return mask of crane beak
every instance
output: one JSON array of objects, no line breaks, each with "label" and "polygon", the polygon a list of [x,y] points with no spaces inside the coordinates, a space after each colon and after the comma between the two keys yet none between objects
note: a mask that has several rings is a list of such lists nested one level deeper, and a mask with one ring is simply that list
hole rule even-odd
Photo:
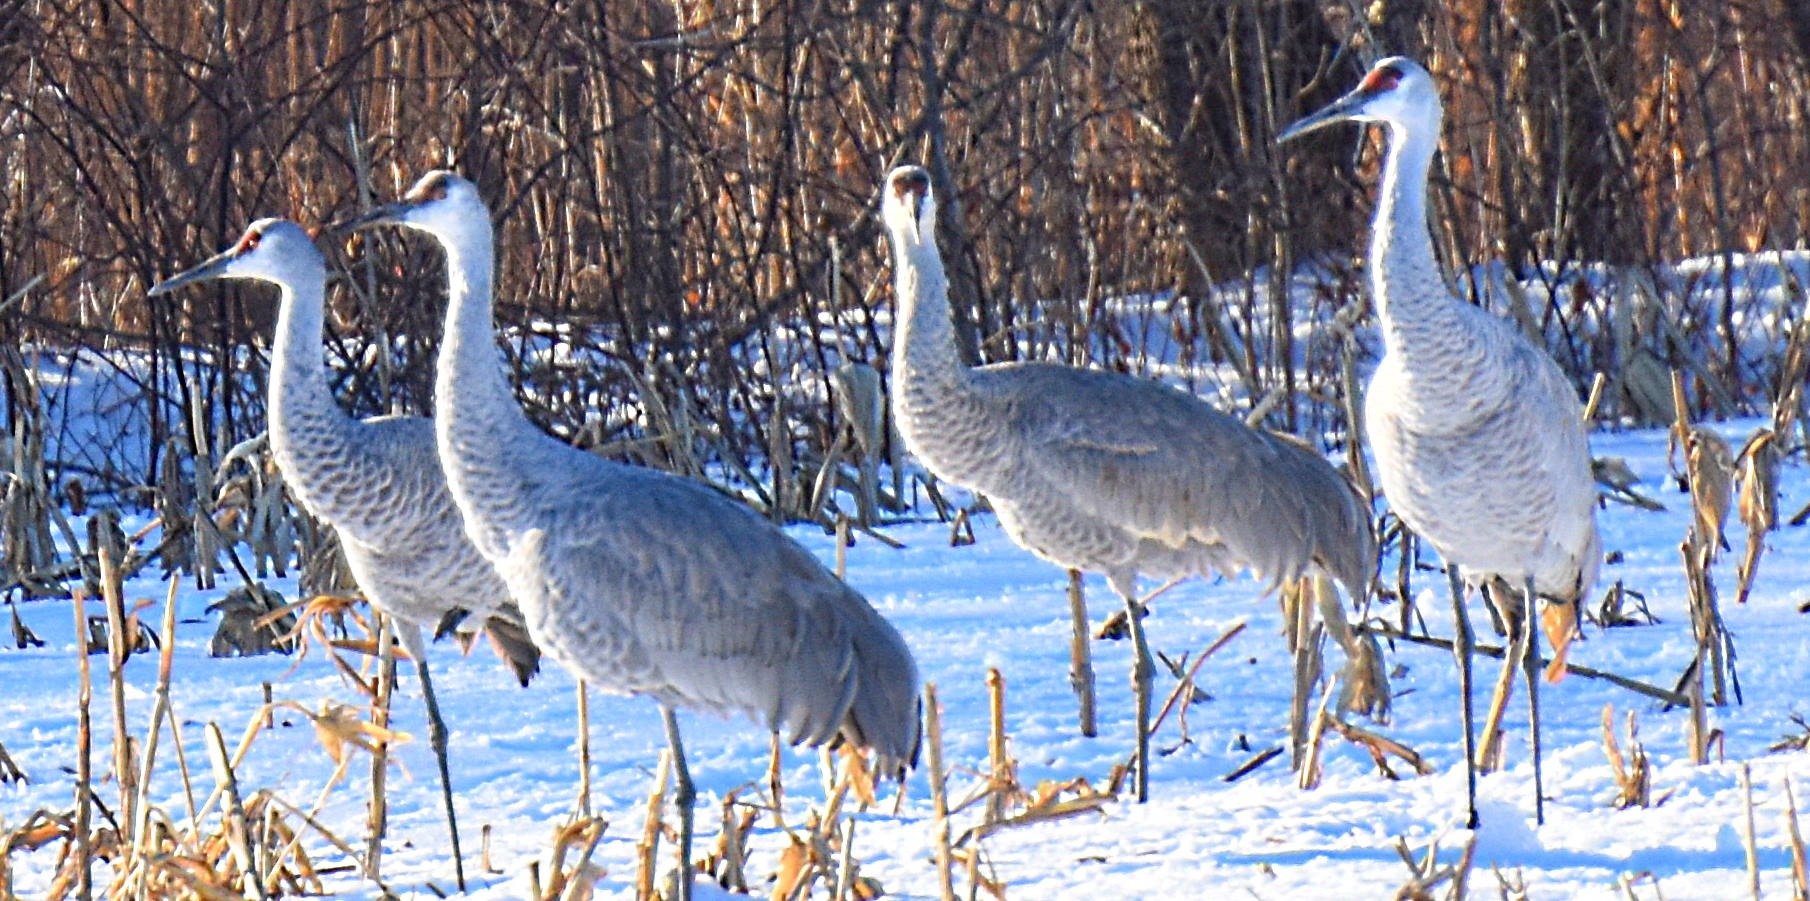
[{"label": "crane beak", "polygon": [[329,230],[338,236],[380,225],[402,224],[406,222],[406,217],[416,204],[406,200],[380,206],[356,216],[330,225]]},{"label": "crane beak", "polygon": [[1291,124],[1276,137],[1277,143],[1283,143],[1333,124],[1358,118],[1363,114],[1362,106],[1372,97],[1372,93],[1361,86],[1318,111]]},{"label": "crane beak", "polygon": [[189,284],[223,277],[228,266],[237,256],[237,247],[222,252],[195,266],[157,284],[147,291],[147,297],[156,297],[170,293]]}]

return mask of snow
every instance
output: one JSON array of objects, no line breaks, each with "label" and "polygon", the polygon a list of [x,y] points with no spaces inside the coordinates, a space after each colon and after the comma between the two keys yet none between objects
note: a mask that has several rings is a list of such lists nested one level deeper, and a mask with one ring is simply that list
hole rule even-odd
[{"label": "snow", "polygon": [[[1230,785],[1220,778],[1261,749],[1285,742],[1292,676],[1276,606],[1250,579],[1216,583],[1195,579],[1163,594],[1148,625],[1153,648],[1172,657],[1199,651],[1241,621],[1250,625],[1199,670],[1206,699],[1188,709],[1186,741],[1173,716],[1156,738],[1150,803],[1109,802],[1097,813],[1000,831],[980,841],[982,868],[1015,900],[1053,898],[1257,897],[1267,899],[1389,897],[1409,878],[1397,841],[1419,858],[1436,842],[1440,863],[1454,863],[1466,844],[1455,671],[1448,653],[1408,644],[1387,651],[1398,674],[1393,722],[1367,725],[1420,751],[1436,771],[1394,782],[1380,776],[1363,750],[1329,734],[1321,787],[1298,790],[1284,754]],[[1743,705],[1710,710],[1726,758],[1693,767],[1685,751],[1688,715],[1604,682],[1574,676],[1543,691],[1548,824],[1534,827],[1521,696],[1506,719],[1509,768],[1480,780],[1482,824],[1469,881],[1474,896],[1497,895],[1495,868],[1538,898],[1614,898],[1635,897],[1722,898],[1747,895],[1741,766],[1749,763],[1764,897],[1789,898],[1791,881],[1783,786],[1789,776],[1801,800],[1810,789],[1810,754],[1767,752],[1810,708],[1810,630],[1798,607],[1810,598],[1810,531],[1788,526],[1771,536],[1750,603],[1722,611],[1735,637]],[[848,553],[848,579],[902,630],[941,698],[951,797],[969,797],[987,763],[986,667],[998,667],[1006,683],[1006,730],[1023,785],[1082,777],[1099,787],[1131,750],[1127,642],[1095,642],[1101,735],[1080,737],[1068,677],[1066,575],[1007,542],[990,515],[976,516],[974,545],[951,548],[948,524],[913,521],[884,528],[904,549],[861,537]],[[555,667],[519,690],[485,649],[464,657],[447,642],[435,647],[435,681],[449,726],[471,898],[526,898],[529,862],[543,859],[577,799],[574,682]],[[1692,642],[1677,549],[1690,509],[1667,476],[1663,432],[1598,433],[1595,453],[1625,458],[1666,512],[1610,504],[1601,513],[1606,550],[1622,554],[1602,575],[1643,593],[1658,624],[1588,631],[1571,660],[1670,688],[1690,659]],[[0,818],[12,829],[37,809],[68,810],[74,789],[76,671],[71,602],[38,600],[19,609],[46,647],[0,650],[0,741],[33,781],[0,788]],[[218,591],[181,586],[172,700],[190,761],[204,768],[203,725],[218,722],[230,747],[259,711],[262,682],[307,710],[360,700],[318,649],[306,658],[208,659],[205,607],[234,585],[224,578]],[[649,701],[591,696],[592,808],[609,823],[594,860],[607,870],[599,895],[630,898],[637,840],[663,731]],[[388,781],[391,819],[382,862],[384,879],[401,898],[430,898],[453,882],[430,749],[419,739],[401,746]],[[907,781],[904,803],[859,814],[853,855],[893,898],[936,898],[930,794],[922,768]],[[692,772],[700,787],[698,852],[714,842],[722,795],[765,779],[767,736],[749,721],[682,716]],[[306,809],[334,772],[304,716],[284,707],[273,730],[259,733],[237,777],[246,792],[265,787]],[[1614,810],[1615,780],[1602,748],[1604,705],[1614,704],[1617,732],[1631,709],[1652,762],[1655,808]],[[358,754],[320,821],[352,846],[361,848],[369,766]],[[787,822],[798,825],[824,796],[816,754],[793,750],[785,758]],[[143,655],[128,662],[128,723],[140,734],[149,720],[156,661]],[[53,874],[55,851],[12,852],[14,889],[22,896],[42,895]],[[1450,635],[1442,577],[1422,570],[1413,585],[1433,634]],[[751,878],[772,874],[787,838],[764,816],[752,837]],[[416,681],[404,666],[393,724],[423,740],[427,733]],[[102,659],[95,657],[96,773],[107,771],[112,738]],[[153,796],[175,815],[187,806],[167,747],[153,777]],[[381,891],[350,868],[329,877],[328,889],[344,898],[380,898]],[[1788,516],[1810,499],[1801,466],[1784,468],[1780,509]],[[151,574],[127,584],[127,599],[163,599],[167,584]],[[317,834],[303,838],[318,867],[350,863]],[[829,563],[834,539],[809,526],[790,532]],[[1095,620],[1116,606],[1101,579],[1086,582]],[[1726,554],[1714,572],[1725,599],[1733,596],[1735,554]],[[1479,657],[1479,708],[1494,677],[1494,661]],[[956,836],[979,821],[978,804],[953,817]],[[488,825],[493,873],[480,868],[480,831]],[[1722,426],[1737,447],[1757,421]],[[1474,618],[1485,642],[1495,641],[1482,614]],[[97,787],[103,801],[118,796],[110,781]],[[1172,683],[1159,667],[1159,699]]]}]

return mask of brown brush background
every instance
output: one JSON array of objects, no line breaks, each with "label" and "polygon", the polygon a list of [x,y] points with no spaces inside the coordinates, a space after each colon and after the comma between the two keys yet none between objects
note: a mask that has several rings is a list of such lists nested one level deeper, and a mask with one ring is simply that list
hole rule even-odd
[{"label": "brown brush background", "polygon": [[[636,2],[565,0],[177,3],[164,0],[13,0],[0,9],[0,298],[43,276],[0,320],[6,346],[136,348],[152,356],[144,389],[157,439],[150,459],[101,459],[73,469],[104,489],[147,483],[192,404],[236,439],[261,428],[261,353],[274,311],[268,289],[198,289],[155,309],[143,297],[149,284],[224,247],[251,218],[279,214],[318,224],[392,197],[428,167],[452,165],[479,184],[499,218],[499,324],[543,332],[561,322],[619,365],[560,369],[510,357],[543,425],[593,443],[634,436],[649,425],[630,403],[649,390],[686,400],[717,439],[705,449],[759,471],[779,443],[819,456],[834,432],[828,404],[777,404],[773,372],[818,371],[848,357],[885,364],[871,317],[891,302],[886,248],[873,213],[877,182],[892,164],[920,160],[956,191],[941,233],[968,339],[983,360],[1040,356],[1134,370],[1153,346],[1237,361],[1252,394],[1283,385],[1272,426],[1322,435],[1343,432],[1336,354],[1265,325],[1252,305],[1269,273],[1318,258],[1347,271],[1365,242],[1376,145],[1349,128],[1278,150],[1278,128],[1350,87],[1373,56],[1402,51],[1424,59],[1444,87],[1448,118],[1433,191],[1438,245],[1454,267],[1500,259],[1515,273],[1542,259],[1641,267],[1690,255],[1803,247],[1810,208],[1810,4],[1799,2],[1185,2]],[[343,394],[362,413],[428,409],[441,289],[437,255],[420,241],[385,236],[347,256],[352,277],[332,293]],[[1733,293],[1667,298],[1688,342],[1660,352],[1691,355],[1743,401],[1769,395],[1771,366],[1736,353],[1734,323],[1743,301]],[[1534,314],[1579,385],[1615,362],[1611,336],[1575,323],[1606,320],[1611,297],[1579,291]],[[1163,335],[1118,319],[1105,299],[1173,290],[1185,297]],[[769,326],[851,311],[861,327],[773,342]],[[251,384],[178,361],[179,347],[247,361]],[[1200,289],[1245,279],[1246,302],[1219,305]],[[32,401],[11,369],[5,381],[9,423]],[[1360,294],[1356,275],[1326,304],[1339,308]],[[1299,314],[1275,291],[1271,323]],[[651,379],[648,356],[669,362]]]}]

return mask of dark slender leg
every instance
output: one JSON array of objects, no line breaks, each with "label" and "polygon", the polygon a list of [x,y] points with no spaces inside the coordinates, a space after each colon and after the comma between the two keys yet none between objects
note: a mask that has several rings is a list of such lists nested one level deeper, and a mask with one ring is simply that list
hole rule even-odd
[{"label": "dark slender leg", "polygon": [[1135,588],[1120,588],[1126,604],[1128,626],[1133,642],[1132,686],[1134,690],[1136,729],[1135,784],[1136,800],[1140,803],[1147,801],[1149,777],[1149,728],[1153,666],[1146,642],[1142,620],[1142,610],[1135,597]]},{"label": "dark slender leg", "polygon": [[1448,563],[1447,572],[1453,600],[1455,620],[1454,651],[1459,668],[1462,724],[1464,733],[1463,747],[1467,779],[1467,828],[1476,829],[1479,822],[1476,804],[1477,773],[1475,756],[1476,752],[1472,701],[1474,636],[1472,632],[1465,602],[1465,591],[1458,565]]},{"label": "dark slender leg", "polygon": [[1523,615],[1526,644],[1524,663],[1529,705],[1532,762],[1534,771],[1536,824],[1543,825],[1543,796],[1541,731],[1538,688],[1541,666],[1539,646],[1538,610],[1533,577],[1528,576],[1525,587],[1525,606]]},{"label": "dark slender leg", "polygon": [[692,874],[691,851],[693,828],[693,810],[696,794],[686,763],[675,712],[669,707],[662,705],[661,710],[672,757],[674,781],[674,802],[680,821],[680,827],[677,848],[680,860],[675,901],[692,901]]},{"label": "dark slender leg", "polygon": [[462,893],[467,891],[462,863],[462,857],[449,769],[447,732],[432,686],[426,654],[418,654],[415,659],[428,714],[430,745],[435,755],[443,791],[443,797],[450,835],[453,859],[458,890]]}]

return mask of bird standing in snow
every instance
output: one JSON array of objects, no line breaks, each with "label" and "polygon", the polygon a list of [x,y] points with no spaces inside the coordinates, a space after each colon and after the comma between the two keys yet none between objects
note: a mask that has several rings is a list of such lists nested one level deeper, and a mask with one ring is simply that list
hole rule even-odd
[{"label": "bird standing in snow", "polygon": [[267,412],[271,451],[293,496],[312,514],[335,529],[351,574],[371,605],[394,619],[398,641],[416,664],[428,712],[430,741],[439,767],[458,883],[465,890],[447,756],[447,734],[432,687],[423,632],[460,607],[480,615],[498,650],[524,687],[538,667],[538,654],[500,576],[467,539],[435,454],[433,424],[422,416],[383,416],[358,421],[340,409],[329,387],[322,357],[326,271],[322,255],[304,229],[284,219],[263,219],[253,223],[231,248],[149,290],[151,296],[163,295],[189,284],[212,279],[255,279],[277,285],[281,302],[272,353]]},{"label": "bird standing in snow", "polygon": [[[1374,122],[1386,127],[1387,147],[1369,254],[1369,276],[1386,349],[1365,396],[1365,422],[1384,496],[1403,522],[1435,547],[1447,565],[1456,620],[1469,795],[1469,824],[1476,826],[1476,758],[1470,697],[1472,637],[1464,602],[1465,583],[1496,585],[1490,596],[1503,599],[1518,630],[1529,698],[1537,821],[1543,822],[1537,680],[1540,657],[1534,619],[1538,596],[1555,602],[1546,621],[1556,647],[1554,673],[1575,630],[1576,610],[1595,582],[1602,555],[1594,515],[1597,498],[1582,410],[1576,391],[1549,355],[1509,322],[1461,300],[1448,291],[1433,252],[1426,210],[1427,178],[1442,124],[1442,105],[1430,74],[1413,60],[1393,56],[1376,63],[1355,90],[1281,132],[1281,142],[1342,121]],[[1504,685],[1515,660],[1511,653],[1505,663]]]},{"label": "bird standing in snow", "polygon": [[1354,598],[1367,593],[1377,559],[1368,506],[1347,479],[1319,456],[1291,440],[1253,429],[1189,394],[1153,381],[1115,373],[1037,362],[970,367],[960,359],[954,335],[945,271],[935,236],[937,202],[930,177],[922,167],[895,168],[883,186],[882,214],[894,251],[898,311],[892,363],[894,417],[910,450],[938,477],[987,495],[1008,537],[1032,553],[1066,568],[1102,572],[1125,603],[1134,647],[1133,674],[1137,726],[1136,791],[1139,802],[1147,799],[1151,664],[1135,593],[1138,574],[1168,577],[1253,570],[1273,586],[1314,572],[1338,580]]},{"label": "bird standing in snow", "polygon": [[577,677],[605,691],[651,696],[660,707],[672,755],[680,830],[680,899],[691,897],[690,848],[694,794],[675,715],[680,707],[723,715],[742,710],[799,744],[845,740],[878,753],[882,772],[897,773],[915,761],[919,739],[917,669],[900,634],[859,595],[765,518],[704,484],[651,469],[618,464],[541,434],[524,416],[503,374],[493,337],[494,236],[489,211],[472,183],[448,171],[434,171],[421,178],[402,200],[345,223],[342,229],[392,224],[426,232],[442,244],[447,260],[449,305],[436,374],[438,455],[473,543],[502,573],[537,645]]}]

